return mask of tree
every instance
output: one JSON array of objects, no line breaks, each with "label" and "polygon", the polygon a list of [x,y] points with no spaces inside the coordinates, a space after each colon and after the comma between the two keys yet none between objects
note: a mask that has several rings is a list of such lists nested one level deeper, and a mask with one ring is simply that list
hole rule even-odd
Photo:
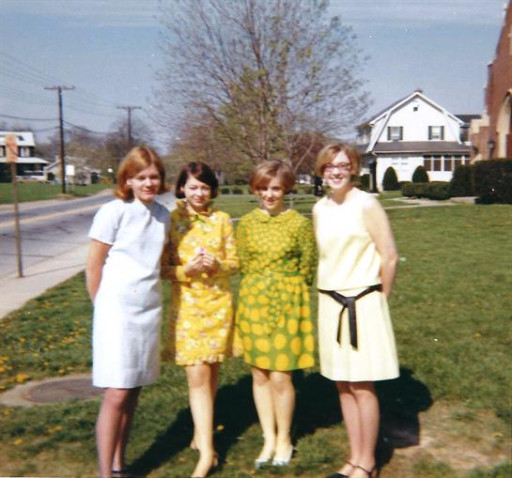
[{"label": "tree", "polygon": [[368,97],[362,90],[363,82],[358,77],[361,60],[352,30],[335,17],[329,18],[328,1],[297,0],[176,0],[162,6],[162,22],[166,33],[162,45],[165,61],[163,69],[157,74],[161,85],[156,97],[161,122],[175,133],[185,121],[194,121],[192,129],[203,127],[214,134],[212,138],[220,149],[236,153],[231,159],[251,165],[272,157],[284,157],[293,161],[295,169],[299,169],[306,156],[296,156],[298,150],[309,151],[296,145],[304,142],[302,135],[340,135],[353,127],[367,109]]}]

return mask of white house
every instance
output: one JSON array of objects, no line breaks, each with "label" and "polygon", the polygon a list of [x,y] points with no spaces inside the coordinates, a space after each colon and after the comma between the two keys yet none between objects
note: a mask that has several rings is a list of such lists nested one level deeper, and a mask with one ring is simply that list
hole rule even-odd
[{"label": "white house", "polygon": [[420,89],[393,104],[366,122],[358,126],[357,147],[363,158],[363,173],[371,173],[374,167],[377,187],[381,190],[384,173],[390,165],[394,168],[400,181],[410,181],[415,170],[420,165],[425,167],[431,181],[450,181],[456,166],[469,163],[471,147],[467,141],[468,115],[458,116],[452,114],[423,94]]},{"label": "white house", "polygon": [[11,181],[11,173],[10,166],[6,162],[6,148],[5,143],[6,135],[13,134],[17,135],[18,153],[18,157],[16,161],[16,176],[21,179],[40,180],[45,180],[44,168],[48,163],[48,161],[34,156],[35,144],[33,132],[22,132],[0,131],[0,182],[7,182]]}]

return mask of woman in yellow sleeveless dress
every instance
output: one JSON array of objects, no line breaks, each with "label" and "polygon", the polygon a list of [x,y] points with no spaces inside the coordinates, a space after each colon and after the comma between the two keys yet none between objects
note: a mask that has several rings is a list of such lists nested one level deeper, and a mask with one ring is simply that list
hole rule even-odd
[{"label": "woman in yellow sleeveless dress", "polygon": [[311,222],[294,210],[286,209],[284,205],[284,196],[294,185],[295,177],[290,167],[279,161],[267,161],[257,166],[251,177],[250,188],[259,198],[261,207],[242,217],[237,228],[236,235],[242,273],[237,312],[237,327],[242,340],[245,362],[250,365],[253,379],[253,395],[264,437],[264,447],[255,462],[255,467],[259,468],[271,460],[274,466],[288,465],[293,451],[290,433],[295,397],[292,379],[292,371],[314,366],[314,341],[308,284],[311,284],[316,263],[316,250]]},{"label": "woman in yellow sleeveless dress", "polygon": [[189,398],[195,430],[191,446],[200,450],[200,457],[192,476],[197,477],[205,476],[216,463],[217,459],[213,443],[213,411],[220,363],[227,357],[233,354],[234,326],[233,301],[229,278],[238,271],[238,259],[231,220],[228,214],[214,209],[209,202],[217,195],[218,183],[213,171],[204,163],[194,162],[186,165],[178,176],[175,192],[178,199],[177,208],[171,213],[171,225],[162,260],[162,276],[171,280],[170,324],[165,353],[178,364],[185,367],[189,389]]},{"label": "woman in yellow sleeveless dress", "polygon": [[314,205],[313,218],[319,255],[317,285],[319,290],[318,323],[320,367],[322,375],[336,382],[342,410],[350,441],[350,457],[342,468],[327,478],[371,478],[375,472],[375,448],[379,426],[379,407],[373,381],[398,378],[399,370],[394,338],[387,302],[394,280],[397,262],[397,254],[392,232],[385,212],[373,196],[354,187],[350,178],[359,171],[359,156],[355,150],[342,143],[326,146],[319,154],[316,165],[317,174],[322,175],[331,192]]}]

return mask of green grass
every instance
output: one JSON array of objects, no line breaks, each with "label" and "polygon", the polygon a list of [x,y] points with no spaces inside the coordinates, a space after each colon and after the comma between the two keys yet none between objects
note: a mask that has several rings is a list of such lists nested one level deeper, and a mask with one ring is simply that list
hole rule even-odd
[{"label": "green grass", "polygon": [[[20,202],[54,199],[58,198],[61,194],[61,185],[55,184],[33,183],[20,183],[18,186],[18,197]],[[93,184],[89,185],[83,186],[66,185],[66,191],[69,196],[73,196],[80,197],[92,195],[112,186],[108,184]],[[0,204],[9,204],[13,203],[13,188],[11,183],[0,183]]]},{"label": "green grass", "polygon": [[[401,258],[391,309],[402,372],[400,379],[379,384],[378,390],[383,412],[383,428],[378,457],[385,466],[381,476],[433,478],[437,477],[474,478],[510,476],[510,389],[511,377],[510,338],[512,258],[507,249],[512,237],[512,208],[508,206],[458,206],[389,210]],[[345,428],[339,425],[340,414],[333,385],[318,374],[318,368],[296,376],[297,406],[293,432],[298,451],[290,469],[254,471],[251,464],[261,445],[261,435],[253,405],[247,367],[237,358],[223,364],[216,408],[216,447],[228,460],[217,477],[284,476],[316,477],[331,474],[346,456],[348,448]],[[0,383],[6,389],[26,380],[88,371],[90,366],[90,305],[86,295],[82,273],[34,300],[1,322]],[[1,444],[0,475],[31,476],[91,476],[95,473],[94,424],[98,406],[98,399],[26,408],[0,407]],[[127,456],[137,470],[153,477],[189,477],[197,456],[187,448],[191,430],[184,373],[181,368],[165,362],[161,379],[143,391]],[[216,199],[216,205],[236,216],[255,207],[254,198],[233,195]],[[477,453],[487,460],[464,469],[460,463]],[[404,445],[404,433],[409,431],[405,441],[411,445],[421,432],[423,446],[416,448]],[[313,197],[294,201],[296,206],[311,209]]]}]

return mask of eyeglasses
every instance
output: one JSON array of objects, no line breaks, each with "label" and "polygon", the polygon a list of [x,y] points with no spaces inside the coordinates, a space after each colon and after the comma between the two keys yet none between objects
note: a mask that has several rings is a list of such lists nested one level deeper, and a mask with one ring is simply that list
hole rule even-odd
[{"label": "eyeglasses", "polygon": [[349,163],[338,163],[336,164],[328,163],[324,165],[323,164],[322,170],[329,173],[334,172],[336,168],[337,169],[341,171],[350,171],[352,167],[353,166]]}]

